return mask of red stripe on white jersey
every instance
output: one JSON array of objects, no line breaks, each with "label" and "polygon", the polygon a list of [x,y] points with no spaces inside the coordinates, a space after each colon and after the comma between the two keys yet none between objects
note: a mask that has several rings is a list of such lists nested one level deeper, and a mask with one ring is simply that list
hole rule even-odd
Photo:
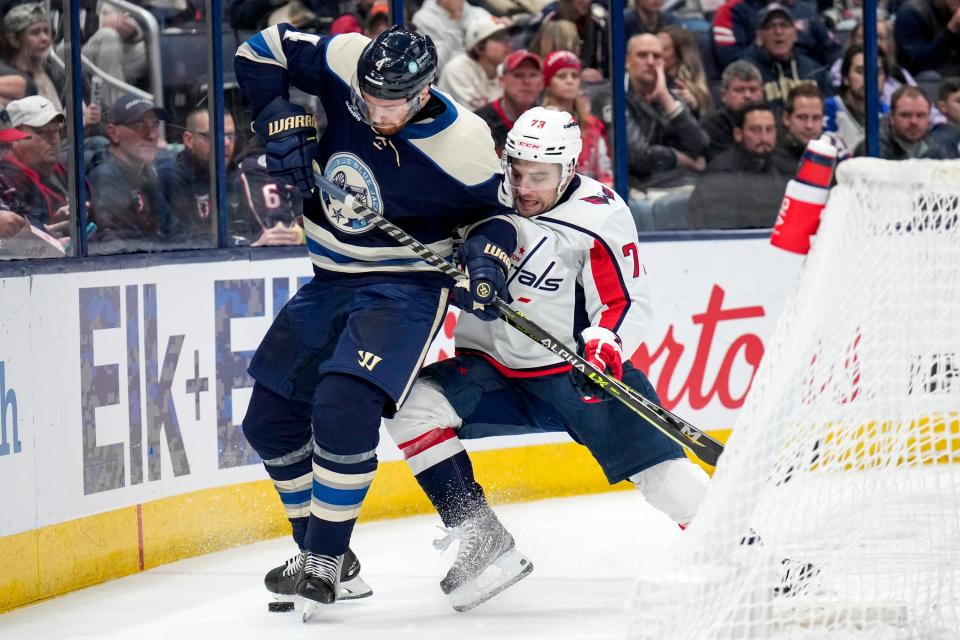
[{"label": "red stripe on white jersey", "polygon": [[620,323],[629,305],[630,294],[625,288],[619,274],[615,258],[611,256],[602,242],[595,240],[594,245],[590,252],[590,260],[592,276],[601,302],[607,307],[601,314],[599,326],[616,333]]},{"label": "red stripe on white jersey", "polygon": [[448,440],[456,437],[456,433],[452,428],[447,427],[443,428],[435,428],[413,439],[398,445],[404,455],[404,459],[409,459],[427,449]]},{"label": "red stripe on white jersey", "polygon": [[461,353],[480,356],[495,368],[503,376],[509,378],[528,378],[539,377],[567,372],[572,369],[572,365],[566,363],[553,366],[536,369],[524,370],[514,369],[507,367],[487,354],[476,350],[466,350],[462,351],[458,349],[456,352],[459,356]]}]

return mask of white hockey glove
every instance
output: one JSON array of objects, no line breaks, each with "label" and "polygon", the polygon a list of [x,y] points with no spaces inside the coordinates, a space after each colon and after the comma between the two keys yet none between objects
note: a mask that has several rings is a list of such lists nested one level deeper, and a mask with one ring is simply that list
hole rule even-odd
[{"label": "white hockey glove", "polygon": [[[583,344],[582,356],[592,366],[599,371],[620,380],[623,374],[623,356],[621,342],[617,335],[611,331],[602,327],[588,327],[581,332],[581,340]],[[597,387],[581,376],[577,376],[578,383],[577,388],[581,392],[583,401],[589,403],[599,402],[608,399],[602,395],[597,395]]]}]

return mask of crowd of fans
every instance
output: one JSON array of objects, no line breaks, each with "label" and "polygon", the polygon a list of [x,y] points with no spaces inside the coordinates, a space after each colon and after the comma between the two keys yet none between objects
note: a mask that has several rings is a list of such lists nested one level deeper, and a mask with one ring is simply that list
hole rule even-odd
[{"label": "crowd of fans", "polygon": [[[624,16],[627,144],[631,207],[640,230],[768,228],[774,223],[783,191],[807,142],[826,134],[839,149],[841,158],[865,154],[866,82],[860,3],[853,0],[689,0],[665,12],[662,0],[631,0]],[[211,127],[206,107],[179,104],[165,110],[151,94],[149,32],[141,16],[128,14],[109,0],[80,0],[84,60],[83,91],[89,250],[94,253],[216,246],[218,212],[210,196]],[[522,112],[536,104],[570,112],[580,124],[584,142],[578,170],[612,185],[612,96],[606,4],[582,0],[408,0],[406,22],[432,37],[441,59],[438,86],[489,123],[499,152],[511,125]],[[61,255],[69,239],[71,215],[66,198],[65,82],[61,0],[0,0],[0,127],[0,255]],[[885,0],[878,15],[880,117],[880,156],[895,160],[914,158],[953,159],[960,157],[960,0]],[[224,121],[228,232],[232,245],[298,244],[303,242],[300,195],[265,172],[262,141],[245,134],[243,109],[235,109]],[[389,25],[390,17],[385,0],[232,0],[225,3],[224,27],[241,40],[255,30],[283,21],[319,34],[360,33],[373,37]],[[197,0],[132,0],[152,15],[164,35],[203,29],[204,3]]]}]

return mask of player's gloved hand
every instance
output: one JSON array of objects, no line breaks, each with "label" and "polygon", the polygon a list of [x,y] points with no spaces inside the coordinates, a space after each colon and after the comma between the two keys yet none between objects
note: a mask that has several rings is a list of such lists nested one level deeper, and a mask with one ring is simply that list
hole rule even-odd
[{"label": "player's gloved hand", "polygon": [[304,108],[278,96],[271,101],[260,113],[254,123],[254,129],[266,142],[266,159],[268,172],[275,178],[298,188],[304,196],[309,196],[314,188],[312,163],[318,152],[318,136],[323,132],[318,132],[316,118],[312,115],[308,114]]},{"label": "player's gloved hand", "polygon": [[[602,327],[591,326],[584,329],[581,333],[581,339],[583,346],[581,355],[592,366],[599,371],[620,380],[623,374],[623,357],[620,339],[611,331]],[[580,393],[584,402],[593,403],[607,400],[611,398],[597,386],[580,373],[574,370],[574,384]]]},{"label": "player's gloved hand", "polygon": [[467,239],[458,251],[457,262],[466,272],[469,279],[461,282],[453,289],[454,304],[463,310],[469,312],[482,320],[489,321],[497,319],[500,314],[490,303],[497,297],[506,298],[506,280],[510,262],[509,256],[505,250],[480,236]]}]

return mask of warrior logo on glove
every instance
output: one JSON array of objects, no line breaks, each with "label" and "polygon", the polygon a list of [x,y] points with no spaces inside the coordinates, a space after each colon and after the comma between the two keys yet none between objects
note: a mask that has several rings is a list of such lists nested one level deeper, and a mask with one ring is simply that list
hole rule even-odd
[{"label": "warrior logo on glove", "polygon": [[310,127],[316,128],[316,121],[313,115],[305,114],[307,115],[289,116],[268,122],[268,135],[273,136],[288,130],[297,128]]}]

